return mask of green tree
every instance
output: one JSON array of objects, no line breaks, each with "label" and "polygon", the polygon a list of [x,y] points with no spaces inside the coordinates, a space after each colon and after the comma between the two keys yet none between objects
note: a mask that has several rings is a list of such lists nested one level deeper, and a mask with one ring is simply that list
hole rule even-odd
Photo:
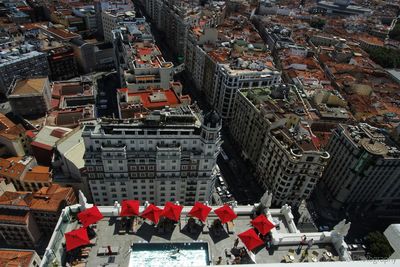
[{"label": "green tree", "polygon": [[393,250],[386,238],[381,232],[375,231],[377,232],[372,232],[368,234],[366,239],[367,249],[369,253],[370,253],[372,257],[381,258],[387,258],[391,256],[393,252]]},{"label": "green tree", "polygon": [[320,29],[322,30],[326,23],[327,22],[323,19],[319,18],[312,18],[310,22],[310,26],[314,28]]},{"label": "green tree", "polygon": [[394,40],[400,41],[400,23],[397,23],[393,29],[389,33],[389,37]]}]

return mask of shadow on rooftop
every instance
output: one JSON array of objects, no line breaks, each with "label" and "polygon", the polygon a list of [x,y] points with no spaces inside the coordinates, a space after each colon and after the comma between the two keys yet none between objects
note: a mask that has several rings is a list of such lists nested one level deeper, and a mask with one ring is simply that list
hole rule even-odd
[{"label": "shadow on rooftop", "polygon": [[217,226],[213,226],[212,228],[211,226],[210,232],[209,234],[214,243],[215,244],[227,238],[229,238],[229,235],[224,228],[225,227]]},{"label": "shadow on rooftop", "polygon": [[154,234],[156,234],[156,228],[152,225],[148,224],[147,222],[143,222],[138,230],[137,229],[136,235],[140,237],[148,242],[150,242],[151,239]]},{"label": "shadow on rooftop", "polygon": [[188,222],[180,232],[188,236],[194,240],[197,240],[202,232],[202,226],[201,226],[197,224],[192,224],[192,225],[190,228],[189,226]]},{"label": "shadow on rooftop", "polygon": [[173,232],[174,232],[175,228],[177,225],[178,224],[169,220],[160,220],[159,224],[158,225],[155,229],[155,235],[159,237],[163,238],[167,240],[171,240]]}]

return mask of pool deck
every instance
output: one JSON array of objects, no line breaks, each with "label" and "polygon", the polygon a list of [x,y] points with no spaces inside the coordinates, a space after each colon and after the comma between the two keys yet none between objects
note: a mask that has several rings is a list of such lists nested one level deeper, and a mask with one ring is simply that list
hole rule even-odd
[{"label": "pool deck", "polygon": [[[228,259],[225,254],[225,250],[231,251],[238,234],[251,228],[250,217],[241,215],[234,222],[233,233],[228,234],[227,231],[223,231],[217,236],[212,229],[207,233],[201,230],[200,226],[189,233],[187,226],[188,217],[183,216],[181,220],[181,228],[178,222],[174,228],[163,233],[156,227],[147,221],[139,220],[141,222],[137,227],[136,233],[124,233],[120,232],[120,221],[115,217],[106,217],[97,223],[97,237],[92,240],[93,245],[88,257],[86,266],[92,267],[103,266],[114,263],[118,265],[107,265],[110,266],[129,266],[131,243],[158,243],[181,242],[207,242],[209,245],[209,253],[211,261],[214,265],[219,256],[221,256],[225,265]],[[290,248],[296,250],[297,247],[289,246],[280,246],[267,250],[264,246],[255,251],[255,258],[257,263],[280,263],[288,253]],[[318,246],[314,245],[309,252],[316,251],[322,256],[323,251],[328,250],[335,256],[337,255],[334,249],[328,245],[327,246],[321,245]],[[107,250],[108,246],[118,248],[117,255],[98,255],[99,250]],[[287,229],[285,224],[282,220],[279,232],[287,233]],[[209,216],[208,223],[210,226],[217,217],[213,216]],[[294,262],[299,262],[301,255],[295,254]],[[240,241],[238,247],[244,246]]]}]

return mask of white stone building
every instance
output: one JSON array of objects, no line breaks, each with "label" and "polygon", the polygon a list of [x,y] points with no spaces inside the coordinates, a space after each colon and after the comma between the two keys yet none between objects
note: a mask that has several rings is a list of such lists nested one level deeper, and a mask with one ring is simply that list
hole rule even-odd
[{"label": "white stone building", "polygon": [[211,195],[214,179],[213,171],[220,148],[221,143],[220,134],[221,124],[219,116],[214,113],[209,113],[203,118],[189,107],[184,107],[177,109],[167,109],[160,111],[155,111],[138,119],[124,120],[103,120],[94,125],[85,125],[82,134],[86,149],[84,158],[89,184],[94,202],[98,205],[110,205],[123,199],[146,199],[157,204],[162,204],[168,201],[179,201],[186,204],[192,204],[196,201],[208,201]]}]

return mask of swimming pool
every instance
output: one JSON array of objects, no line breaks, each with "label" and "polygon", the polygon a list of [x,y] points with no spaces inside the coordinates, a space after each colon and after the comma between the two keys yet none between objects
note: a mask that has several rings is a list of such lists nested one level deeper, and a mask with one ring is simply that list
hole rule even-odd
[{"label": "swimming pool", "polygon": [[[135,266],[152,267],[173,267],[177,266],[181,267],[186,266],[204,266],[209,265],[209,259],[208,244],[205,242],[198,242],[194,243],[134,243],[132,246],[132,250],[130,257],[129,266],[131,267]],[[180,252],[177,252],[178,248]]]}]

